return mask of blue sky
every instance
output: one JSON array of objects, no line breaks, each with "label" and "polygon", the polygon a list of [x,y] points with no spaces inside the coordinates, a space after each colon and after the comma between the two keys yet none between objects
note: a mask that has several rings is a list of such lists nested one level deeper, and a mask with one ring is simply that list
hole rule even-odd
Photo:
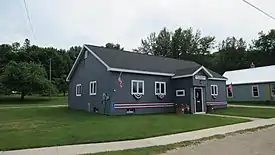
[{"label": "blue sky", "polygon": [[[87,43],[97,45],[103,45],[107,42],[119,43],[128,50],[135,48],[140,45],[140,40],[146,37],[152,32],[157,32],[165,26],[170,30],[173,30],[180,26],[184,28],[192,27],[195,29],[200,29],[204,35],[211,35],[216,36],[217,43],[229,36],[242,37],[249,41],[257,37],[258,32],[262,30],[266,32],[272,28],[275,28],[275,21],[269,18],[246,4],[240,0],[26,0],[28,6],[34,29],[35,38],[33,38],[24,8],[23,0],[0,0],[0,44],[5,43],[11,43],[17,41],[22,42],[25,38],[29,38],[33,44],[44,46],[51,46],[68,49],[71,45],[80,45]],[[275,16],[275,0],[247,0]]]}]

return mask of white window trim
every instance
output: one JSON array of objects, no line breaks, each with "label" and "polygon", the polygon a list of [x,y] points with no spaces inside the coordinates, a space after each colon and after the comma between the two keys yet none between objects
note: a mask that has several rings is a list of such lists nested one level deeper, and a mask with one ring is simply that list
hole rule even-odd
[{"label": "white window trim", "polygon": [[[211,85],[210,90],[211,95],[214,96],[218,96],[218,85]],[[212,91],[212,87],[214,87],[215,88],[216,86],[216,93],[215,95]]]},{"label": "white window trim", "polygon": [[[185,96],[185,89],[181,89],[183,90],[176,90],[176,96],[179,97]],[[182,92],[183,92],[183,95],[180,95],[177,93]]]},{"label": "white window trim", "polygon": [[232,93],[231,91],[232,95],[232,96],[229,96],[229,92],[228,87],[226,87],[227,91],[227,97],[229,98],[233,98],[234,94],[233,96],[233,88],[232,89]]},{"label": "white window trim", "polygon": [[[144,85],[144,81],[142,80],[131,80],[131,95],[144,95],[144,90],[145,92],[144,88],[145,89]],[[143,93],[134,93],[133,90],[133,83],[135,82],[140,83],[141,82],[143,87],[142,92]],[[137,92],[139,90],[138,86],[140,85],[138,83],[137,88]]]},{"label": "white window trim", "polygon": [[[91,81],[89,87],[90,87],[89,91],[90,95],[94,95],[92,96],[96,95],[97,91],[97,82],[95,81]],[[93,88],[95,85],[95,90],[94,88],[95,92],[91,92],[92,89],[91,84],[93,84]]]},{"label": "white window trim", "polygon": [[271,93],[271,96],[274,97],[275,97],[275,93],[274,95],[272,91],[273,87],[275,88],[275,83],[273,83],[269,86],[271,86],[271,91],[270,89]]},{"label": "white window trim", "polygon": [[[166,95],[166,82],[155,81],[155,95]],[[160,86],[160,91],[161,92],[157,93],[157,84],[159,84]],[[161,93],[162,90],[161,89],[162,87],[161,86],[163,83],[164,85],[164,93]]]},{"label": "white window trim", "polygon": [[[193,95],[195,105],[194,109],[195,107],[195,114],[205,114],[206,113],[205,110],[204,96],[203,89],[202,87],[194,87],[194,92],[193,90],[194,95],[193,93],[194,97]],[[202,104],[202,112],[196,112],[197,108],[196,110],[196,96],[195,98],[196,92],[195,94],[196,90],[195,92],[196,89],[201,89],[201,96],[202,100],[201,98]]]},{"label": "white window trim", "polygon": [[[259,85],[252,85],[251,89],[252,87],[251,91],[252,89],[252,97],[260,97],[260,94]],[[254,93],[253,88],[256,87],[258,92],[258,96],[254,96]]]},{"label": "white window trim", "polygon": [[77,84],[76,87],[76,96],[81,96],[82,94],[81,93],[83,92],[79,91],[81,92],[79,95],[77,90],[79,86],[81,90],[82,89],[82,85],[81,84]]}]

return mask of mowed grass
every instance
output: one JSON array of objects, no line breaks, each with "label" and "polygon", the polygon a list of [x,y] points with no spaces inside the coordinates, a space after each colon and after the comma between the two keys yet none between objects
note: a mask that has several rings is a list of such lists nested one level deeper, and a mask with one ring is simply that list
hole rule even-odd
[{"label": "mowed grass", "polygon": [[265,126],[249,129],[238,131],[232,133],[224,134],[220,134],[212,136],[190,141],[185,141],[177,143],[166,145],[156,146],[141,148],[132,149],[117,151],[102,152],[98,153],[90,154],[84,154],[87,155],[157,155],[168,152],[168,151],[186,147],[192,146],[204,143],[204,142],[213,140],[217,140],[225,138],[228,136],[232,136],[240,134],[251,133],[274,126],[275,125],[268,125],[266,126]]},{"label": "mowed grass", "polygon": [[183,132],[231,124],[249,121],[244,119],[238,119],[217,117],[202,115],[179,115],[173,114],[151,115],[127,116],[111,116],[97,115],[81,111],[74,110],[64,107],[60,108],[42,108],[8,109],[0,109],[0,150],[6,150],[28,148],[61,145],[70,144],[89,143],[115,141],[137,139]]},{"label": "mowed grass", "polygon": [[238,116],[252,117],[257,118],[270,118],[275,117],[275,109],[261,108],[253,108],[235,107],[228,107],[230,108],[216,110],[214,113],[217,114],[227,115]]},{"label": "mowed grass", "polygon": [[26,96],[24,100],[20,100],[20,96],[16,95],[13,95],[9,96],[0,96],[0,108],[3,107],[10,107],[27,106],[34,106],[39,105],[37,106],[46,105],[64,105],[68,104],[68,97],[50,97],[32,96]]},{"label": "mowed grass", "polygon": [[267,102],[269,101],[255,101],[243,102],[239,102],[229,101],[229,104],[236,105],[241,105],[256,106],[275,106],[275,101]]}]

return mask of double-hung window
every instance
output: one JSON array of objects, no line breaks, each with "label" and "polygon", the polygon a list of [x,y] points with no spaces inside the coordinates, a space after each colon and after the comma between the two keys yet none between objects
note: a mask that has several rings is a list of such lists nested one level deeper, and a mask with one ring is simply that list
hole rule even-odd
[{"label": "double-hung window", "polygon": [[90,84],[90,95],[96,95],[97,89],[97,82],[95,81],[91,81]]},{"label": "double-hung window", "polygon": [[230,87],[227,87],[227,94],[228,98],[232,98],[233,96],[233,89],[230,89]]},{"label": "double-hung window", "polygon": [[259,97],[260,96],[259,93],[259,86],[257,85],[253,85],[252,88],[252,97]]},{"label": "double-hung window", "polygon": [[217,96],[218,94],[218,85],[211,85],[211,95],[213,96]]},{"label": "double-hung window", "polygon": [[144,95],[144,81],[140,80],[132,80],[131,83],[131,94],[134,95]]},{"label": "double-hung window", "polygon": [[271,93],[272,97],[275,97],[275,84],[271,84]]},{"label": "double-hung window", "polygon": [[155,82],[155,95],[166,95],[166,82]]},{"label": "double-hung window", "polygon": [[76,96],[81,96],[82,92],[82,85],[81,84],[77,84],[76,87]]}]

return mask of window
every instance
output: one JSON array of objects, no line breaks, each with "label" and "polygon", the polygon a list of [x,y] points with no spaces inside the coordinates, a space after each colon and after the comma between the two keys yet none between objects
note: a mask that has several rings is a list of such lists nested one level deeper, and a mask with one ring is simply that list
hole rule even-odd
[{"label": "window", "polygon": [[155,82],[155,95],[166,95],[166,83],[164,82]]},{"label": "window", "polygon": [[176,96],[185,96],[185,90],[176,90]]},{"label": "window", "polygon": [[218,86],[216,85],[211,85],[211,95],[216,96],[218,95]]},{"label": "window", "polygon": [[259,86],[258,85],[254,85],[253,87],[252,85],[252,97],[259,97]]},{"label": "window", "polygon": [[140,95],[144,95],[144,81],[138,80],[132,80],[131,83],[131,93],[132,95],[136,94]]},{"label": "window", "polygon": [[90,84],[90,95],[96,95],[97,88],[97,84],[96,81],[91,81]]},{"label": "window", "polygon": [[271,84],[271,94],[274,98],[275,96],[275,84]]},{"label": "window", "polygon": [[135,113],[135,109],[131,108],[133,109],[126,109],[126,114],[131,114]]},{"label": "window", "polygon": [[228,87],[227,88],[227,96],[230,98],[234,97],[233,96],[233,89],[229,90],[231,89]]},{"label": "window", "polygon": [[82,92],[82,88],[81,84],[77,84],[76,87],[76,96],[81,96]]}]

